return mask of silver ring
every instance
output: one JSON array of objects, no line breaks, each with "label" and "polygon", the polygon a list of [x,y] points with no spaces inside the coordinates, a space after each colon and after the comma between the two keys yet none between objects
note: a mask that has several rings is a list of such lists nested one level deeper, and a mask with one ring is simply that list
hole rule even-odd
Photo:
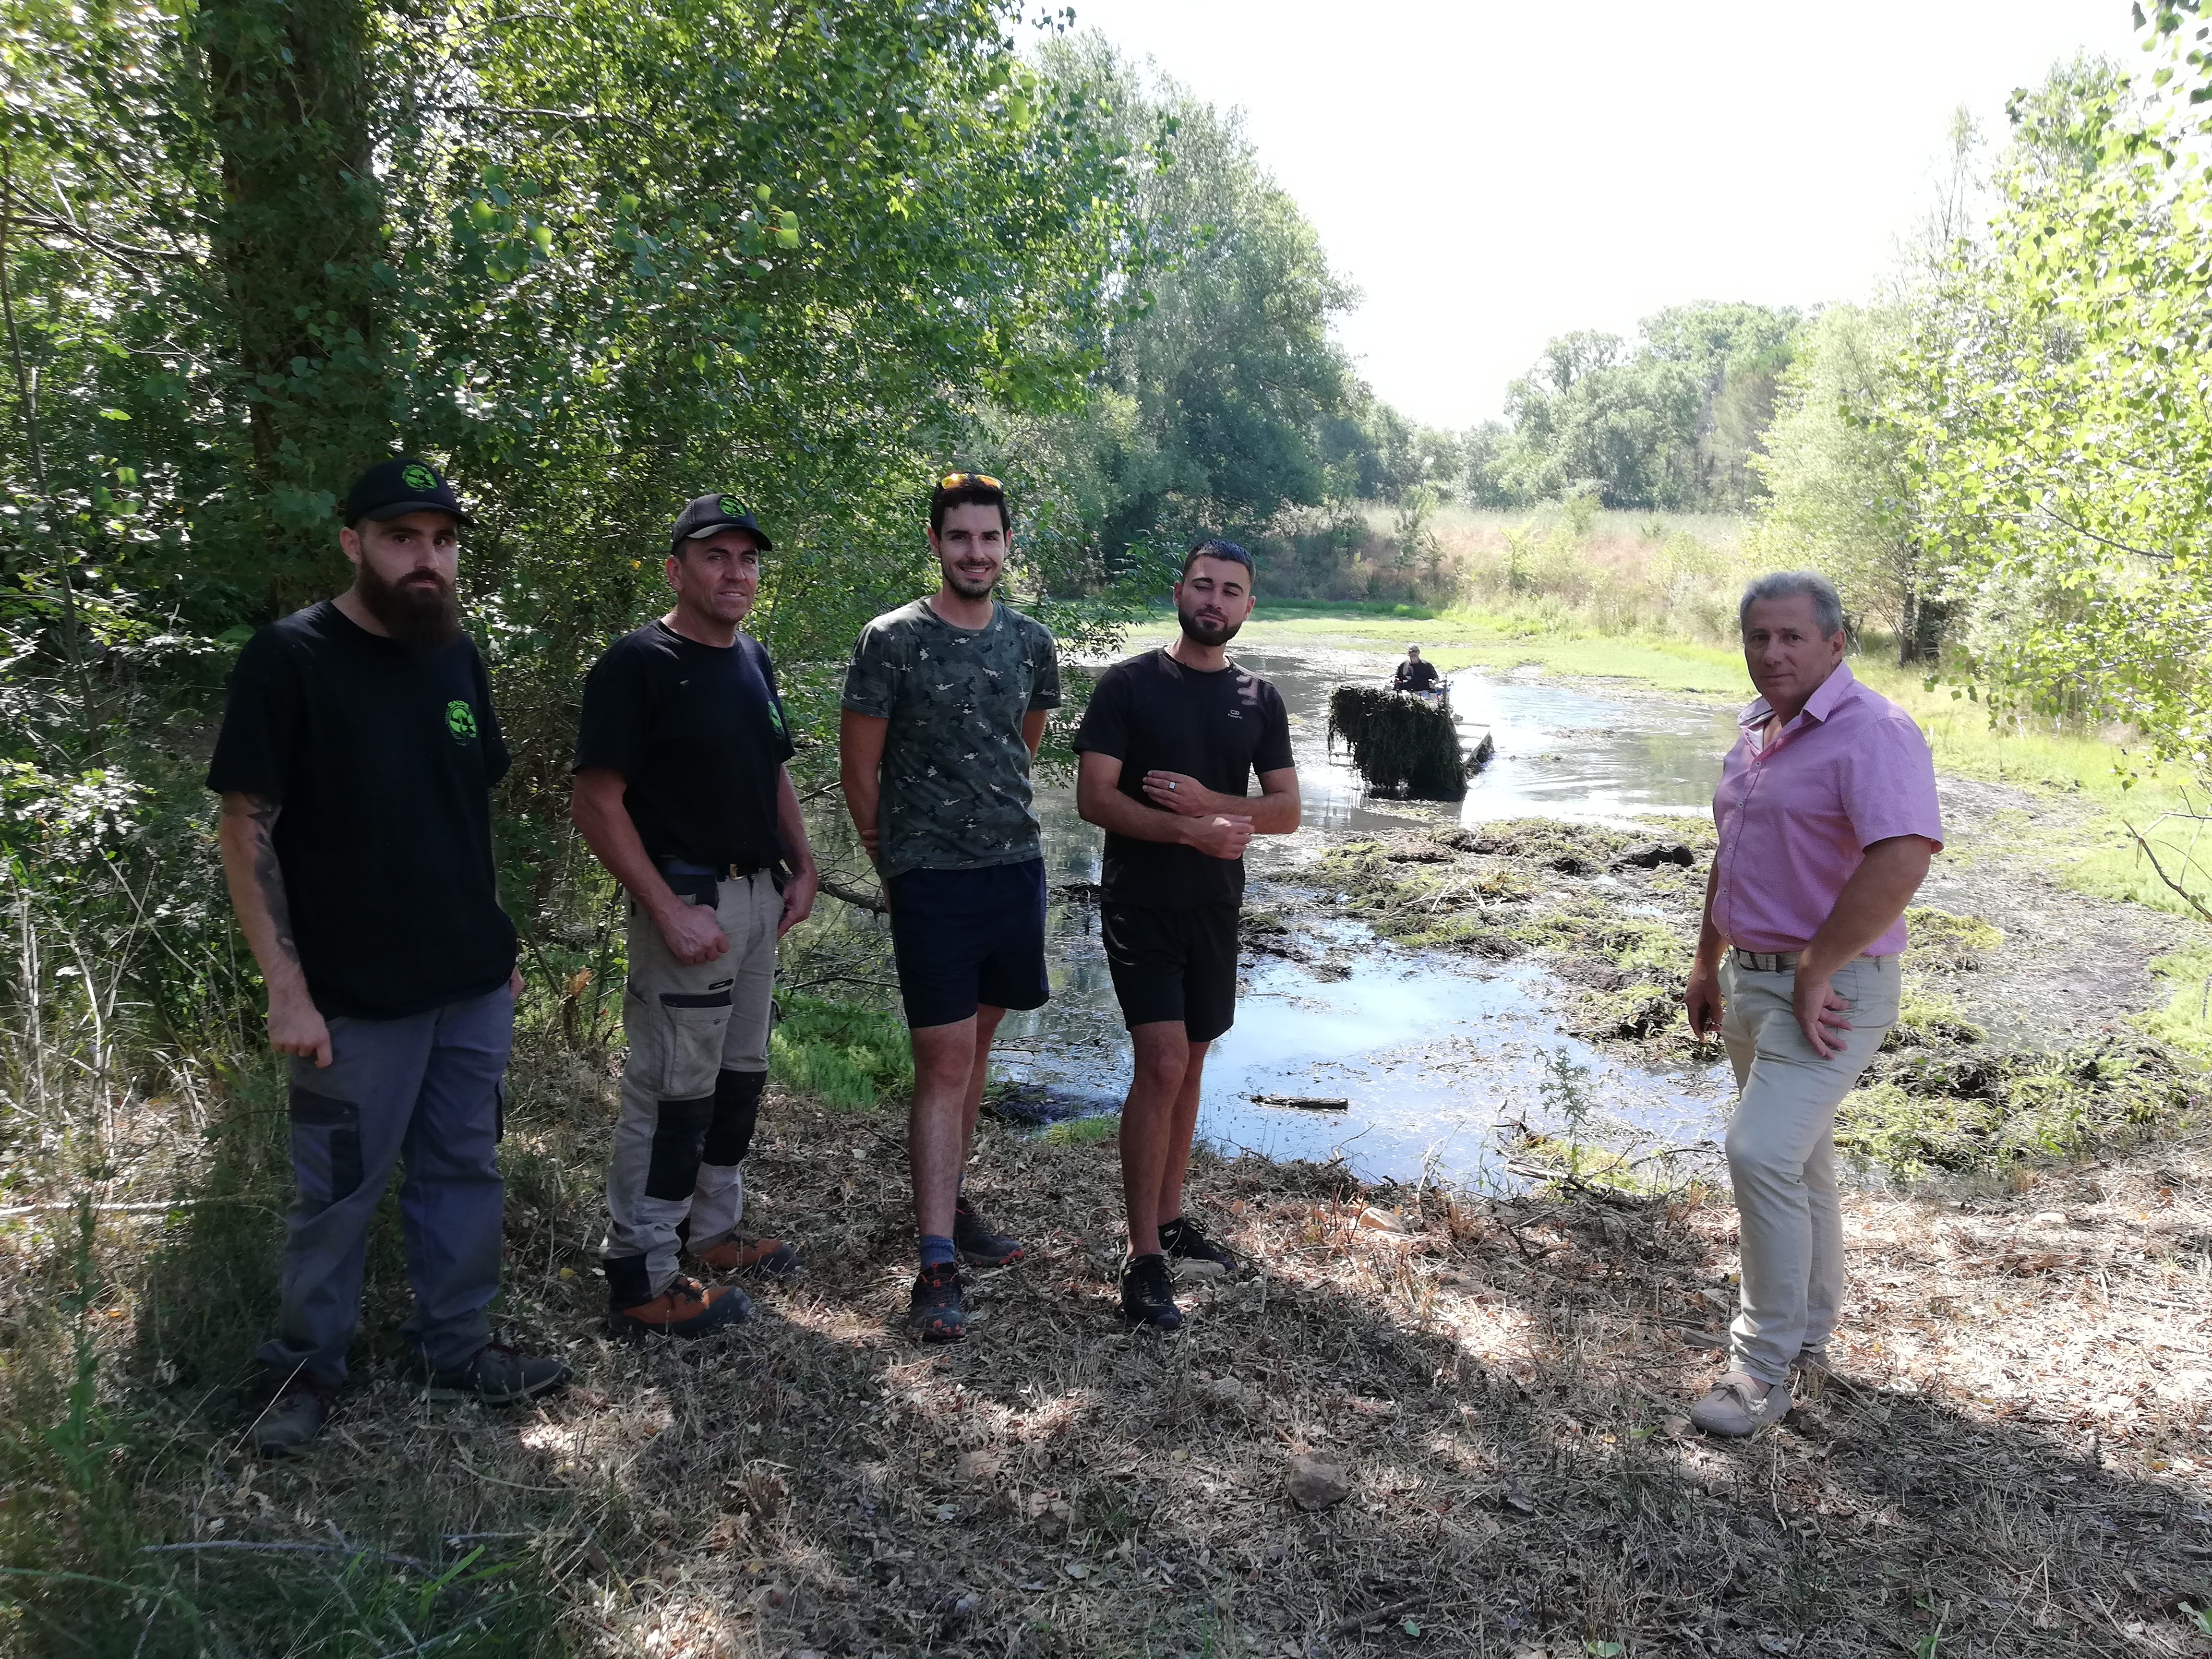
[{"label": "silver ring", "polygon": [[1175,792],[1177,787],[1177,783],[1171,780],[1166,787],[1171,792]]}]

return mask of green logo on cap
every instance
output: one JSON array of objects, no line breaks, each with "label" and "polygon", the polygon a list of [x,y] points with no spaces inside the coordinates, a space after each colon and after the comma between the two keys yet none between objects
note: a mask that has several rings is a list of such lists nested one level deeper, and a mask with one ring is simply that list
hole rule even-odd
[{"label": "green logo on cap", "polygon": [[718,499],[719,511],[727,518],[739,518],[747,516],[747,510],[741,502],[724,495]]},{"label": "green logo on cap", "polygon": [[428,467],[419,463],[410,463],[404,468],[401,474],[402,481],[410,489],[427,491],[436,489],[439,482],[436,474]]},{"label": "green logo on cap", "polygon": [[476,738],[477,732],[477,722],[471,705],[465,701],[454,700],[448,703],[446,712],[446,724],[457,744],[465,744]]}]

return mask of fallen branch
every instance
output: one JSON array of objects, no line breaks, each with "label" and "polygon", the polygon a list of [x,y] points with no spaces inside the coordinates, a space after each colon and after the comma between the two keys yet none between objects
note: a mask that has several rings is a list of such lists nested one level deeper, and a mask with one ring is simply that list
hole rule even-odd
[{"label": "fallen branch", "polygon": [[871,896],[828,877],[822,877],[817,884],[820,890],[849,905],[879,915],[887,914],[888,907],[880,896]]},{"label": "fallen branch", "polygon": [[[92,1203],[89,1206],[94,1212],[165,1212],[170,1210],[193,1207],[204,1200],[188,1199],[180,1199],[161,1202],[128,1202]],[[69,1200],[0,1208],[0,1218],[10,1218],[38,1213],[76,1210],[82,1206],[84,1200]]]},{"label": "fallen branch", "polygon": [[1424,1594],[1407,1597],[1363,1613],[1349,1616],[1339,1621],[1328,1632],[1330,1638],[1340,1638],[1368,1626],[1386,1621],[1427,1603],[1431,1598],[1429,1595]]},{"label": "fallen branch", "polygon": [[2212,908],[2208,908],[2204,902],[2166,872],[2149,842],[2142,832],[2130,823],[2124,826],[2149,861],[2154,872],[2162,883],[2192,908],[2202,919],[2212,922]]}]

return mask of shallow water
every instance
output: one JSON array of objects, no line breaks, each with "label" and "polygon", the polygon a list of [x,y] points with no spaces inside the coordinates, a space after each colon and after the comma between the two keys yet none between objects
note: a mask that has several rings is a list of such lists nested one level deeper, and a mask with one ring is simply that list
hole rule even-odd
[{"label": "shallow water", "polygon": [[[1455,1182],[1504,1182],[1496,1142],[1500,1124],[1556,1125],[1560,1114],[1542,1085],[1556,1055],[1587,1068],[1584,1097],[1620,1140],[1681,1146],[1718,1134],[1726,1066],[1656,1070],[1623,1062],[1565,1034],[1547,1007],[1550,977],[1538,966],[1482,964],[1453,953],[1403,951],[1346,921],[1299,943],[1324,960],[1326,977],[1309,965],[1261,956],[1243,977],[1237,1026],[1212,1047],[1201,1095],[1199,1134],[1221,1148],[1323,1159],[1340,1152],[1363,1178],[1413,1178],[1428,1166]],[[1687,702],[1597,693],[1465,671],[1452,677],[1454,706],[1470,741],[1488,725],[1498,755],[1457,805],[1364,800],[1362,781],[1326,744],[1327,695],[1338,683],[1379,676],[1379,659],[1361,653],[1237,653],[1279,687],[1291,712],[1305,820],[1298,835],[1255,843],[1247,908],[1266,906],[1271,891],[1298,892],[1297,868],[1329,841],[1414,822],[1475,822],[1524,815],[1620,821],[1650,811],[1704,813],[1734,728],[1729,713]],[[1056,890],[1098,879],[1100,833],[1076,816],[1072,784],[1039,791],[1051,907],[1053,1002],[1034,1013],[1008,1016],[996,1053],[1004,1075],[1114,1109],[1130,1076],[1128,1048],[1099,942],[1095,904]],[[1326,1113],[1253,1104],[1252,1094],[1347,1097],[1348,1110]]]}]

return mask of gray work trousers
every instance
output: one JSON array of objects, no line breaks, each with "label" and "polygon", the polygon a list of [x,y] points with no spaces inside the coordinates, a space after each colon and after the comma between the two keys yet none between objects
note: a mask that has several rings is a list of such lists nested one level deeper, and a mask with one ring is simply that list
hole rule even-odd
[{"label": "gray work trousers", "polygon": [[1844,1244],[1833,1139],[1835,1108],[1856,1084],[1898,1017],[1901,981],[1898,956],[1860,957],[1838,969],[1831,983],[1848,1004],[1851,1026],[1837,1053],[1823,1058],[1808,1042],[1793,1013],[1794,972],[1759,972],[1739,966],[1731,952],[1723,963],[1723,1036],[1739,1088],[1739,1101],[1724,1139],[1739,1221],[1741,1280],[1738,1312],[1730,1329],[1730,1367],[1770,1383],[1781,1383],[1801,1355],[1824,1362],[1845,1287]]},{"label": "gray work trousers", "polygon": [[652,917],[632,902],[628,928],[629,974],[623,1016],[629,1045],[607,1185],[611,1226],[604,1259],[611,1304],[617,1309],[636,1306],[659,1296],[677,1275],[678,1251],[686,1238],[701,1249],[720,1242],[736,1230],[743,1212],[743,1165],[765,1075],[781,896],[769,872],[714,882],[716,915],[729,949],[711,962],[690,966],[675,961]]},{"label": "gray work trousers", "polygon": [[289,1373],[301,1369],[335,1387],[345,1378],[347,1351],[358,1328],[367,1234],[396,1164],[404,1168],[400,1199],[408,1273],[416,1304],[401,1333],[435,1370],[461,1365],[490,1339],[487,1310],[499,1286],[504,1184],[496,1165],[501,1081],[511,1047],[514,1002],[504,984],[493,992],[399,1019],[328,1018],[333,1063],[326,1069],[296,1056],[290,1062],[291,1149],[295,1183],[283,1256],[278,1334],[257,1352],[262,1363]]}]

